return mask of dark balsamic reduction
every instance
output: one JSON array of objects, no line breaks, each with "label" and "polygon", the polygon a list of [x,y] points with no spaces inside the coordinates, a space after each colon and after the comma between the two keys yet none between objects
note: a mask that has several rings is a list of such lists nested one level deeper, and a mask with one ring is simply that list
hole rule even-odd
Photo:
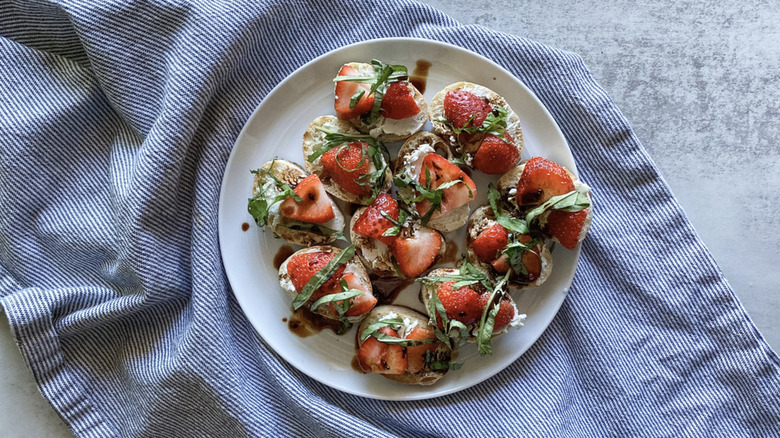
[{"label": "dark balsamic reduction", "polygon": [[289,319],[288,324],[289,330],[298,336],[304,338],[314,334],[318,333],[324,329],[330,329],[337,333],[341,326],[341,321],[326,318],[303,307],[301,307],[293,312]]},{"label": "dark balsamic reduction", "polygon": [[294,253],[293,248],[288,245],[282,245],[278,250],[274,257],[273,261],[275,269],[279,269],[282,263]]},{"label": "dark balsamic reduction", "polygon": [[241,227],[242,231],[247,232],[250,226],[249,223],[245,222],[244,222]]},{"label": "dark balsamic reduction", "polygon": [[419,93],[424,93],[426,88],[427,83],[427,79],[429,70],[432,65],[431,62],[424,60],[417,60],[416,65],[409,79],[409,81],[421,92]]},{"label": "dark balsamic reduction", "polygon": [[374,275],[370,275],[370,279],[373,287],[373,292],[378,301],[377,305],[388,304],[392,304],[401,292],[409,286],[414,283],[414,279],[405,279],[394,277],[383,278]]}]

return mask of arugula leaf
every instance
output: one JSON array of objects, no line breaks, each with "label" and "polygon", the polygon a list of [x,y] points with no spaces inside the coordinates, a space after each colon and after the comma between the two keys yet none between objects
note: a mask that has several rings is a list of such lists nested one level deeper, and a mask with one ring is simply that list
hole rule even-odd
[{"label": "arugula leaf", "polygon": [[328,262],[320,271],[313,275],[293,301],[293,306],[296,310],[304,305],[311,297],[315,290],[322,286],[339,267],[349,261],[355,255],[355,245],[350,245]]}]

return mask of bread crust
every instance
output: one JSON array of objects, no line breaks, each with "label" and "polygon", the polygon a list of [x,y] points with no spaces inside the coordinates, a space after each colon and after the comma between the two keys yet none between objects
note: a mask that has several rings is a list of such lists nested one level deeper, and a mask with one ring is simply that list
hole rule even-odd
[{"label": "bread crust", "polygon": [[[279,282],[283,291],[294,300],[297,296],[298,292],[293,285],[287,269],[288,261],[297,255],[312,252],[321,252],[332,253],[337,256],[342,250],[336,247],[325,245],[321,245],[302,249],[295,252],[282,263],[279,268],[278,275]],[[345,273],[350,272],[354,274],[360,283],[366,286],[373,295],[373,289],[369,276],[361,262],[357,258],[353,257],[345,263]],[[320,305],[314,312],[328,319],[339,320],[338,314],[328,305]],[[368,312],[361,315],[346,317],[350,323],[356,323],[362,321],[368,314]],[[307,308],[312,304],[311,300],[305,304]]]},{"label": "bread crust", "polygon": [[[290,243],[303,246],[321,245],[331,243],[336,239],[336,235],[327,235],[309,231],[291,228],[288,220],[279,212],[279,203],[270,207],[267,222],[268,228],[276,235]],[[298,165],[287,160],[275,159],[264,164],[261,169],[269,171],[278,179],[294,188],[307,176],[306,171]],[[329,197],[335,217],[327,224],[321,224],[337,231],[344,231],[345,219],[341,211],[335,201]],[[253,183],[253,196],[261,190],[264,184],[273,184],[272,179],[266,174],[259,172],[255,175]],[[274,192],[269,201],[279,192]]]},{"label": "bread crust", "polygon": [[494,107],[500,106],[507,110],[506,118],[507,124],[506,132],[511,136],[518,151],[518,156],[522,155],[523,145],[523,135],[519,118],[502,96],[490,89],[481,85],[468,82],[457,82],[447,86],[434,96],[429,105],[429,116],[435,133],[441,136],[453,149],[456,154],[461,155],[466,165],[473,167],[473,161],[474,155],[481,145],[484,135],[476,136],[473,141],[460,144],[457,135],[449,125],[440,121],[446,119],[444,107],[444,98],[449,91],[469,91],[484,99]]},{"label": "bread crust", "polygon": [[[302,144],[305,170],[310,173],[317,174],[324,186],[326,191],[337,198],[350,203],[366,205],[371,203],[370,197],[360,197],[345,190],[333,180],[331,176],[322,165],[320,157],[310,162],[309,157],[315,153],[325,142],[325,133],[316,128],[324,128],[347,134],[360,135],[358,131],[347,122],[330,115],[319,117],[312,121],[305,131]],[[389,191],[392,185],[392,174],[388,165],[385,174],[385,180],[383,186],[379,189],[380,193]],[[386,160],[383,155],[382,160]]]},{"label": "bread crust", "polygon": [[[383,317],[394,314],[404,320],[408,320],[409,324],[405,326],[399,334],[399,336],[406,336],[406,330],[410,330],[416,326],[427,327],[433,330],[426,316],[416,311],[405,307],[393,305],[382,305],[374,308],[363,321],[360,325],[358,331],[358,348],[363,342],[359,337],[365,329],[372,324],[377,322]],[[435,383],[447,373],[447,370],[429,370],[412,373],[407,372],[395,375],[389,374],[380,374],[386,378],[401,383],[427,386]],[[436,353],[437,360],[449,360],[451,356],[451,352],[444,343],[438,342]]]}]

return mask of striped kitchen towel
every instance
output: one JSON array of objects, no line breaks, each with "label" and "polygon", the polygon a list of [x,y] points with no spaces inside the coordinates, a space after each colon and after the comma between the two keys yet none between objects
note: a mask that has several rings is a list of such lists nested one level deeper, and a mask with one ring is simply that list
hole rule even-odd
[{"label": "striped kitchen towel", "polygon": [[[263,1],[134,1],[4,0],[0,7],[0,296],[13,331],[43,393],[78,436],[335,436],[780,436],[780,361],[762,340],[627,123],[577,56],[476,26],[462,26],[441,13],[412,1],[323,0]],[[442,40],[481,53],[505,67],[531,88],[552,113],[569,142],[581,174],[598,195],[598,213],[583,249],[576,277],[562,308],[548,330],[519,360],[486,382],[442,398],[408,402],[378,401],[345,394],[313,381],[282,360],[257,336],[233,297],[221,266],[217,232],[217,213],[221,178],[235,139],[253,110],[271,89],[299,66],[325,52],[355,41],[396,35]]]}]

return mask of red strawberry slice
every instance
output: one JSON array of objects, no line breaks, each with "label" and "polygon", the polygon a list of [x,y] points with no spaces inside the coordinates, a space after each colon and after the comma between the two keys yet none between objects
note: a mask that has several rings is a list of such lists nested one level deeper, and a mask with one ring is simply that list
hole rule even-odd
[{"label": "red strawberry slice", "polygon": [[[372,109],[374,102],[374,95],[369,93],[371,86],[367,84],[345,81],[337,81],[335,85],[335,100],[334,107],[339,119],[348,120],[368,112]],[[354,76],[359,75],[358,71],[351,66],[345,65],[339,71],[338,76]],[[350,108],[350,103],[353,96],[361,89],[364,90],[364,94],[353,108]]]},{"label": "red strawberry slice", "polygon": [[[407,360],[404,354],[403,347],[399,345],[388,345],[371,336],[364,341],[359,348],[357,353],[359,365],[363,371],[385,374],[403,374],[407,367]],[[388,327],[383,327],[378,331],[389,336],[399,337],[397,332]]]},{"label": "red strawberry slice", "polygon": [[529,206],[540,205],[553,197],[565,194],[574,190],[574,183],[564,168],[553,162],[541,157],[534,157],[527,161],[517,185],[517,203],[521,206]]},{"label": "red strawberry slice", "polygon": [[299,203],[291,197],[284,200],[280,206],[280,213],[285,217],[304,222],[320,224],[325,223],[335,218],[335,214],[332,207],[332,204],[320,180],[317,175],[312,174],[306,177],[294,188],[294,192],[303,200]]},{"label": "red strawberry slice", "polygon": [[321,162],[324,168],[335,182],[346,191],[358,196],[367,196],[371,194],[371,185],[366,183],[365,175],[368,175],[371,171],[372,160],[369,156],[367,150],[370,146],[364,142],[352,142],[345,146],[341,146],[330,149],[321,156]]},{"label": "red strawberry slice", "polygon": [[[466,204],[477,197],[476,186],[472,179],[457,166],[438,154],[431,153],[425,156],[422,162],[421,171],[418,180],[424,186],[435,189],[448,182],[457,180],[464,181],[443,190],[441,209],[432,215],[432,220],[447,212]],[[431,207],[431,202],[426,199],[417,203],[417,211],[420,216],[426,215]]]},{"label": "red strawberry slice", "polygon": [[383,233],[394,226],[394,223],[383,216],[383,212],[397,221],[399,217],[399,211],[398,202],[388,194],[384,193],[378,196],[373,203],[366,208],[357,219],[353,228],[355,232],[381,241],[390,247],[397,236],[383,236]]},{"label": "red strawberry slice", "polygon": [[[301,292],[310,279],[335,257],[334,253],[314,252],[293,255],[287,263],[287,272],[297,292]],[[339,282],[343,275],[346,266],[342,265],[325,281],[321,287],[314,291],[310,299],[313,302],[325,295],[331,293],[339,288]]]},{"label": "red strawberry slice", "polygon": [[403,234],[398,236],[392,244],[391,251],[401,273],[406,277],[411,278],[415,278],[419,276],[432,265],[439,253],[443,242],[441,235],[432,229],[423,227],[414,231],[412,235]]},{"label": "red strawberry slice", "polygon": [[504,173],[513,168],[521,157],[517,147],[513,145],[513,138],[506,132],[503,139],[493,134],[486,135],[475,155],[473,160],[473,164],[476,169],[488,174],[499,174]]},{"label": "red strawberry slice", "polygon": [[[439,299],[446,310],[447,318],[451,320],[457,320],[468,326],[476,321],[481,315],[483,307],[480,304],[480,295],[475,291],[468,287],[462,287],[453,291],[452,286],[456,283],[453,281],[448,281],[441,284],[437,289],[436,293]],[[441,321],[437,317],[437,325],[441,328]]]},{"label": "red strawberry slice", "polygon": [[500,273],[506,273],[511,267],[509,263],[509,258],[506,254],[502,254],[500,257],[494,260],[490,263],[494,270]]},{"label": "red strawberry slice", "polygon": [[[515,309],[511,302],[507,299],[502,299],[499,305],[499,309],[495,317],[493,333],[500,331],[506,327],[515,317]],[[480,296],[480,306],[483,310],[488,303],[488,300],[490,296],[490,293],[485,293]]]},{"label": "red strawberry slice", "polygon": [[[430,351],[432,355],[437,347],[436,343],[430,343],[411,346],[406,347],[407,358],[407,372],[412,373],[417,373],[425,368],[425,356],[427,351]],[[406,339],[415,340],[435,339],[436,338],[433,330],[423,327],[416,327],[406,335]]]},{"label": "red strawberry slice", "polygon": [[[348,289],[355,289],[363,291],[365,295],[361,295],[351,298],[352,306],[346,311],[346,316],[357,316],[369,312],[374,307],[378,300],[373,295],[372,291],[365,285],[352,273],[347,273],[341,278],[346,281]],[[336,293],[341,292],[340,284],[338,289],[329,291],[329,293]],[[336,310],[332,303],[331,305],[334,311]]]},{"label": "red strawberry slice", "polygon": [[499,257],[500,253],[506,246],[508,242],[508,233],[506,229],[498,223],[494,223],[492,226],[482,231],[472,243],[472,247],[477,258],[484,263],[489,263],[495,260]]},{"label": "red strawberry slice", "polygon": [[443,103],[445,114],[445,118],[453,124],[453,127],[459,129],[467,126],[480,126],[492,109],[491,105],[484,99],[468,91],[449,91],[444,98]]},{"label": "red strawberry slice", "polygon": [[547,220],[546,229],[549,234],[555,238],[565,247],[570,250],[575,248],[578,242],[579,237],[587,217],[587,209],[574,212],[568,212],[557,210],[553,210],[549,215]]},{"label": "red strawberry slice", "polygon": [[392,82],[388,87],[384,94],[381,105],[382,115],[387,118],[392,119],[403,119],[412,117],[421,111],[415,100],[413,91],[406,82]]}]

